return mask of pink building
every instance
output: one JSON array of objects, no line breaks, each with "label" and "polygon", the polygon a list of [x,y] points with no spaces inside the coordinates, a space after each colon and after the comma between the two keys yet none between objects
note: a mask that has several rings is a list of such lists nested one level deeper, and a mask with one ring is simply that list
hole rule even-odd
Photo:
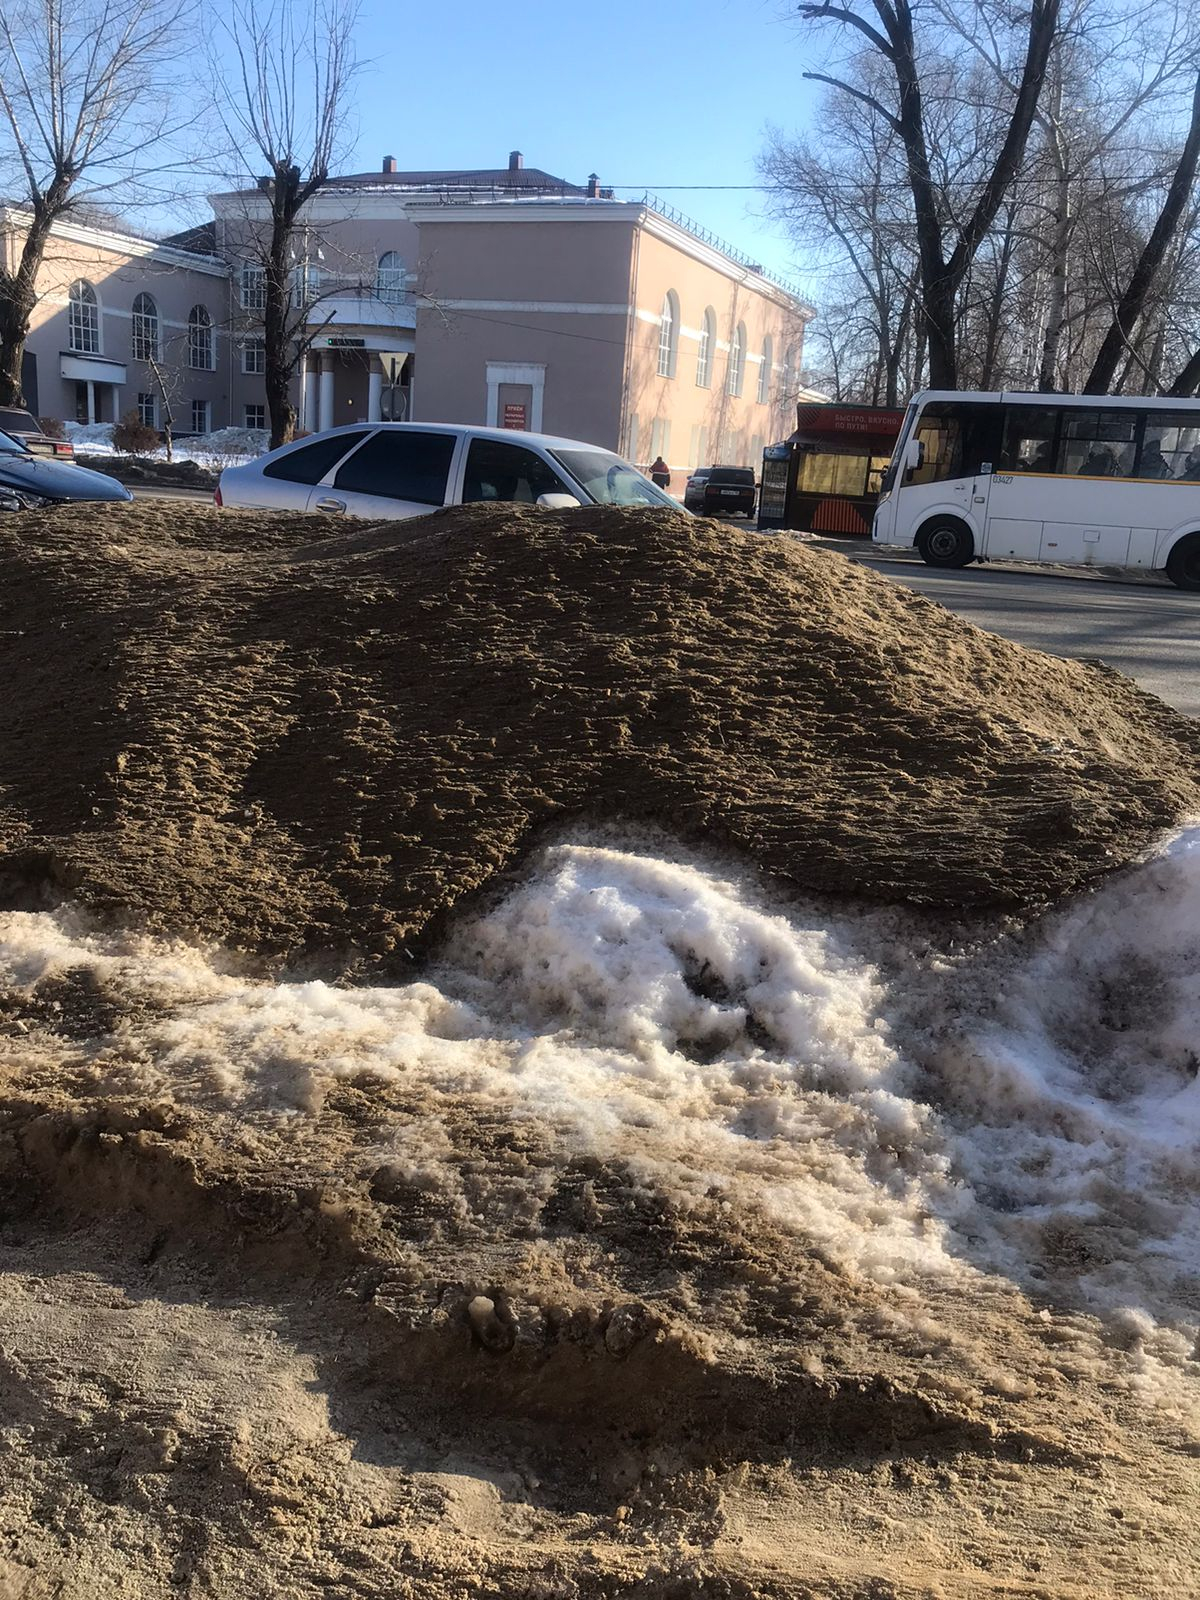
[{"label": "pink building", "polygon": [[[515,152],[504,169],[442,173],[402,172],[386,157],[379,172],[339,178],[309,204],[297,243],[295,293],[313,343],[297,379],[296,405],[308,430],[388,417],[525,427],[595,441],[645,464],[661,453],[677,473],[714,461],[757,466],[764,445],[792,431],[805,325],[813,313],[788,287],[658,203],[618,201],[593,178],[582,188],[527,167]],[[213,221],[160,244],[86,230],[58,230],[46,269],[46,292],[28,345],[41,415],[110,417],[138,405],[150,419],[153,409],[143,387],[147,294],[158,315],[160,346],[177,379],[176,429],[181,432],[265,422],[259,323],[263,285],[253,246],[267,209],[261,188],[212,197]],[[209,347],[195,323],[200,307],[211,317]],[[100,332],[90,334],[89,289]]]}]

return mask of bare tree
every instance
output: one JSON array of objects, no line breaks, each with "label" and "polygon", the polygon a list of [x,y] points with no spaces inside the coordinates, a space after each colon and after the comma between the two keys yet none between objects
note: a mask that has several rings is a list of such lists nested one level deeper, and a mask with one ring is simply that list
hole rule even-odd
[{"label": "bare tree", "polygon": [[0,180],[21,215],[20,247],[14,264],[0,263],[0,404],[22,404],[22,364],[26,338],[38,298],[37,279],[53,224],[74,214],[86,219],[117,186],[126,192],[148,175],[150,160],[171,166],[160,154],[183,123],[176,123],[170,69],[187,43],[191,0],[30,0],[6,0],[0,16]]},{"label": "bare tree", "polygon": [[[835,398],[896,406],[903,361],[911,339],[917,267],[907,210],[896,190],[903,185],[903,150],[894,131],[878,118],[866,118],[842,96],[832,96],[824,118],[821,147],[806,139],[788,140],[775,129],[758,166],[769,187],[771,211],[784,222],[796,243],[818,260],[833,263],[832,301],[857,306],[856,315],[838,318]],[[823,311],[827,322],[833,311],[829,302]],[[861,345],[861,354],[853,353],[852,340]]]},{"label": "bare tree", "polygon": [[912,0],[870,0],[875,23],[856,8],[858,0],[836,3],[801,4],[800,15],[815,22],[830,22],[862,39],[891,66],[895,86],[887,104],[878,96],[825,73],[808,73],[804,76],[830,84],[864,104],[892,127],[903,143],[913,204],[921,284],[920,314],[927,334],[931,382],[938,387],[955,387],[957,382],[956,299],[971,265],[1021,167],[1058,26],[1061,0],[1032,0],[1021,67],[1016,76],[1016,92],[1002,125],[1003,138],[961,222],[949,224],[940,204],[924,102],[924,79],[919,65]]},{"label": "bare tree", "polygon": [[346,134],[350,87],[358,70],[353,47],[359,0],[235,0],[226,33],[237,66],[231,77],[214,62],[220,112],[232,148],[266,167],[246,219],[262,274],[261,319],[271,448],[292,439],[297,419],[290,392],[292,380],[315,335],[307,262],[297,260],[296,243],[303,227],[304,207],[328,184]]},{"label": "bare tree", "polygon": [[1144,310],[1152,287],[1175,236],[1191,195],[1200,154],[1200,78],[1197,74],[1188,132],[1159,214],[1118,304],[1085,386],[1086,393],[1105,393],[1111,388],[1118,364],[1128,348],[1130,337]]}]

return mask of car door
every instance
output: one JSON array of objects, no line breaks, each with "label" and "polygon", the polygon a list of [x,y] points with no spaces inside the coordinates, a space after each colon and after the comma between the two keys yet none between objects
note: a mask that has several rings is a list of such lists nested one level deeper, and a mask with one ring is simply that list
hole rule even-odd
[{"label": "car door", "polygon": [[462,480],[461,503],[500,502],[535,505],[542,494],[567,494],[579,499],[578,489],[566,481],[542,455],[525,445],[485,436],[469,438]]},{"label": "car door", "polygon": [[453,432],[416,429],[403,426],[394,428],[382,427],[336,469],[331,481],[317,486],[310,493],[307,509],[323,513],[375,519],[400,519],[422,515],[446,503],[448,482],[459,436]]}]

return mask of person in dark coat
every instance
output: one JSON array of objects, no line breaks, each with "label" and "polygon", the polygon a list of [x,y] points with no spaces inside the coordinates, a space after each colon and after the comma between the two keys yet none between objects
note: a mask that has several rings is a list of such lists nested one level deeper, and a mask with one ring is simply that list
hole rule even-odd
[{"label": "person in dark coat", "polygon": [[650,466],[649,473],[652,481],[659,487],[665,490],[670,488],[671,476],[670,468],[660,454]]}]

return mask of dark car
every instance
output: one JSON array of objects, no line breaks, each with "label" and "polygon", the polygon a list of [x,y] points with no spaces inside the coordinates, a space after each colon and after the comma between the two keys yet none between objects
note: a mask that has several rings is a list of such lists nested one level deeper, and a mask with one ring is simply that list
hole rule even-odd
[{"label": "dark car", "polygon": [[0,510],[11,511],[48,504],[75,501],[103,501],[124,502],[132,500],[133,495],[112,477],[63,461],[48,460],[34,455],[21,443],[0,431]]},{"label": "dark car", "polygon": [[10,407],[0,407],[0,429],[26,446],[32,454],[71,461],[74,457],[74,446],[66,439],[56,439],[47,435],[31,413],[22,409]]},{"label": "dark car", "polygon": [[749,468],[713,466],[705,469],[698,469],[689,477],[685,490],[684,506],[703,515],[726,514],[741,514],[753,518],[756,506],[756,493],[754,471]]}]

